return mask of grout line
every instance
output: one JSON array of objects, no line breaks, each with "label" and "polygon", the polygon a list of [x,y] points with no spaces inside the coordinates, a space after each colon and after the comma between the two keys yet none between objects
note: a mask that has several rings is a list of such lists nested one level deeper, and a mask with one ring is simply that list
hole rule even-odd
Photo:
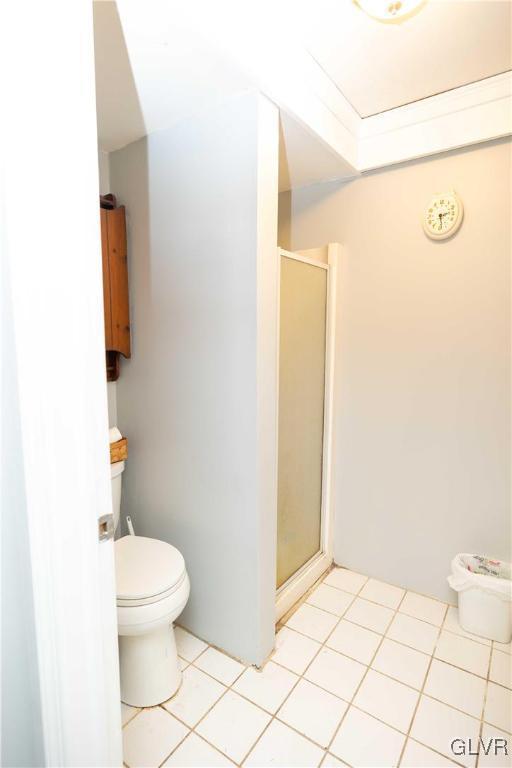
[{"label": "grout line", "polygon": [[[289,724],[277,718],[277,716],[301,680],[305,679],[304,675],[318,655],[325,646],[325,643],[337,627],[341,620],[342,616],[337,616],[338,620],[329,633],[325,639],[323,643],[320,641],[306,635],[302,635],[311,640],[314,640],[320,644],[315,654],[305,668],[301,675],[297,675],[297,680],[292,688],[285,697],[279,706],[276,711],[272,716],[272,718],[251,748],[245,756],[242,763],[246,760],[249,755],[270,725],[276,718],[282,723],[296,732],[296,733],[324,751],[322,757],[319,762],[319,766],[325,758],[326,748],[314,741],[309,737],[306,734],[302,733]],[[302,601],[298,601],[299,604],[298,607],[305,604],[308,594],[303,596]],[[346,612],[353,601],[353,599],[345,610]],[[284,669],[288,669],[282,665],[278,665]],[[341,697],[337,697],[342,701],[345,701]],[[268,661],[272,661],[272,656],[271,656]],[[327,610],[323,612],[328,613]],[[332,613],[328,615],[333,615]],[[277,663],[276,661],[272,663]],[[311,682],[310,680],[306,682]]]},{"label": "grout line", "polygon": [[[286,702],[301,680],[304,679],[304,675],[320,652],[325,647],[325,643],[329,638],[339,624],[344,614],[353,603],[358,593],[351,595],[353,598],[341,616],[337,616],[337,621],[328,634],[323,642],[304,634],[303,636],[320,644],[315,654],[305,668],[301,675],[297,675],[297,680],[292,688],[285,697],[274,714],[272,714],[271,719],[267,725],[263,730],[254,743],[253,743],[241,762],[242,765],[262,737]],[[313,590],[312,588],[303,595],[284,617],[288,621],[299,608],[306,603],[307,599]],[[287,723],[283,723],[288,727],[289,727],[301,736],[323,750],[324,754],[321,759],[319,764],[324,760],[326,752],[325,747],[319,745],[304,734],[298,731]],[[313,586],[316,588],[319,583],[323,583],[324,578],[330,573],[331,568],[327,573],[322,576],[320,580],[317,580]],[[272,660],[272,654],[267,661],[267,662]],[[326,611],[323,612],[329,615],[333,615]],[[280,665],[284,669],[288,669],[282,665]],[[344,701],[340,696],[340,700]],[[286,627],[286,624],[281,625]],[[345,594],[351,594],[350,592]],[[324,610],[319,608],[318,610]],[[283,722],[281,719],[279,722]]]},{"label": "grout line", "polygon": [[[385,582],[371,576],[365,576],[366,580],[358,592],[357,595],[370,580],[384,585],[393,587],[402,590],[404,594],[401,599],[399,605],[407,593],[414,594],[441,605],[449,607],[457,607],[456,605],[439,599],[412,589],[389,582]],[[335,564],[332,570],[337,568],[343,570],[352,570]],[[364,574],[354,571],[351,572],[364,577]],[[334,587],[343,591],[340,587]],[[336,586],[332,584],[328,586]],[[364,597],[361,599],[368,599]]]},{"label": "grout line", "polygon": [[296,601],[280,618],[275,624],[276,634],[286,623],[302,605],[306,602],[308,597],[313,593],[320,584],[322,584],[327,577],[335,567],[333,563],[331,563],[327,570],[322,573],[316,580],[306,591],[303,595],[299,597]]},{"label": "grout line", "polygon": [[[459,762],[455,761],[453,757],[447,757],[447,755],[441,752],[433,746],[421,741],[417,737],[408,736],[406,740],[406,744],[410,741],[414,742],[426,748],[442,758],[451,762],[456,766],[460,766],[460,768],[470,768],[469,766]],[[397,763],[397,768],[401,764]]]},{"label": "grout line", "polygon": [[[328,745],[328,751],[330,751],[333,743],[336,738],[345,719],[363,683],[366,678],[371,667],[380,649],[385,638],[385,634],[381,634],[381,639],[376,648],[371,658],[364,674],[354,692],[346,711],[343,716]],[[394,613],[396,613],[407,593],[405,591]],[[388,624],[388,628],[391,624],[392,618]]]},{"label": "grout line", "polygon": [[[125,728],[137,715],[139,715],[142,710],[142,708],[133,708],[136,710],[131,716],[125,723],[122,723],[122,728],[121,730]],[[125,703],[125,706],[132,706],[130,705],[126,705]],[[125,702],[121,702],[122,704]]]},{"label": "grout line", "polygon": [[187,732],[183,738],[180,741],[162,761],[157,768],[161,768],[163,765],[170,757],[174,752],[177,748],[178,749],[185,740],[189,735],[190,732]]},{"label": "grout line", "polygon": [[494,648],[492,644],[488,663],[487,674],[481,712],[479,732],[479,744],[478,753],[475,764],[475,768],[478,768],[480,760],[480,748],[482,735],[484,724],[484,716],[488,693],[489,687],[492,659]]},{"label": "grout line", "polygon": [[[263,732],[252,746],[248,753],[245,755],[244,760],[248,757],[250,753],[254,748],[265,732],[270,725],[272,721],[276,719],[280,711],[297,686],[300,680],[305,680],[310,683],[312,682],[303,677],[307,671],[317,657],[325,647],[325,644],[337,627],[341,621],[343,616],[356,599],[358,593],[354,594],[350,593],[344,593],[347,594],[351,594],[352,598],[351,602],[347,606],[344,611],[341,615],[336,614],[332,614],[327,611],[323,611],[329,615],[336,615],[337,620],[332,628],[325,638],[323,642],[315,638],[312,638],[306,635],[302,635],[321,644],[314,655],[311,659],[302,673],[298,678],[295,684],[284,699],[276,711],[271,720],[267,725]],[[316,746],[323,750],[324,753],[319,761],[319,765],[324,761],[327,753],[327,748],[322,745],[320,745],[305,734],[300,732],[292,726],[279,719],[277,720],[293,730],[301,736]],[[296,606],[297,606],[296,610],[298,610],[302,605],[306,604],[307,598],[311,594],[312,590],[306,593],[297,603]],[[333,569],[330,569],[327,574],[324,575],[319,583],[324,583],[324,580],[328,574]],[[287,619],[288,622],[295,611],[292,612]],[[332,695],[336,695],[325,689],[321,688]],[[346,702],[345,700],[338,696],[339,700]],[[272,661],[272,656],[268,659]],[[317,587],[317,581],[314,586]],[[324,609],[318,608],[319,611]],[[292,629],[291,626],[287,628]],[[365,585],[363,584],[360,589]],[[283,626],[287,626],[285,623]],[[316,686],[320,688],[322,686]],[[316,606],[310,606],[313,607],[318,607]]]},{"label": "grout line", "polygon": [[[242,765],[274,720],[278,721],[318,748],[324,751],[320,763],[324,762],[328,754],[335,754],[330,751],[333,742],[336,737],[349,710],[353,706],[360,711],[364,711],[357,707],[353,703],[362,685],[368,674],[383,643],[384,639],[389,639],[405,647],[410,648],[430,658],[429,664],[423,682],[421,691],[385,673],[375,670],[389,679],[404,685],[417,693],[418,697],[407,733],[405,734],[405,738],[400,757],[402,759],[408,739],[422,743],[410,736],[411,731],[422,696],[427,696],[424,691],[432,663],[434,658],[439,661],[455,668],[459,669],[458,667],[434,656],[440,636],[442,631],[446,631],[443,626],[445,622],[449,605],[445,604],[445,613],[440,626],[434,625],[429,622],[422,622],[430,626],[435,626],[437,630],[437,634],[436,641],[430,654],[396,640],[388,637],[388,632],[395,617],[399,613],[402,615],[409,615],[402,613],[399,609],[406,595],[409,590],[405,590],[400,601],[395,610],[372,601],[366,601],[393,611],[393,615],[386,629],[381,633],[376,631],[345,618],[346,613],[359,595],[361,591],[368,581],[368,578],[361,586],[357,593],[354,594],[339,590],[352,597],[351,601],[347,606],[341,615],[336,614],[308,603],[312,607],[314,607],[330,616],[336,616],[337,620],[332,628],[324,640],[320,641],[305,634],[291,627],[286,627],[290,630],[319,644],[318,648],[313,656],[301,674],[289,669],[272,658],[274,650],[265,663],[271,661],[279,667],[296,676],[297,678],[294,684],[278,707],[275,713],[270,712],[235,689],[232,688],[240,678],[252,666],[244,664],[237,659],[233,659],[237,662],[243,664],[244,668],[231,683],[227,685],[199,667],[196,667],[195,662],[211,647],[215,647],[208,644],[206,648],[191,662],[187,662],[188,665],[193,667],[209,677],[218,684],[222,685],[225,689],[219,697],[200,718],[193,727],[190,726],[168,710],[163,705],[158,705],[187,728],[187,732],[185,736],[173,749],[165,758],[164,762],[178,749],[186,738],[193,732],[206,743],[218,752],[224,755],[232,762],[236,762],[229,755],[210,742],[202,735],[194,730],[209,715],[212,710],[230,690],[237,695],[263,712],[268,716],[270,716],[270,720],[246,753],[241,761],[236,765]],[[293,693],[301,680],[306,680],[307,682],[332,695],[348,705],[335,730],[326,748],[279,717],[279,714],[282,709],[289,698]],[[314,682],[304,677],[310,667],[324,648],[347,658],[366,667],[364,674],[355,690],[353,695],[349,701],[326,689]],[[380,636],[380,640],[368,664],[364,664],[358,660],[340,652],[326,644],[342,620],[345,620],[377,635]],[[316,587],[323,582],[332,569],[322,575],[313,586],[292,608],[285,616],[287,621],[301,606],[306,603],[309,596]],[[451,705],[429,696],[428,697],[470,717],[475,717]],[[490,667],[493,649],[491,645],[489,660],[486,682],[487,682],[486,693],[489,681]],[[404,734],[393,726],[391,726],[373,715],[365,713],[399,733]],[[145,708],[140,708],[125,725],[127,725],[135,719]],[[480,733],[483,726],[483,714],[485,707],[485,695],[482,710],[482,714],[480,720]],[[432,746],[425,744],[427,748],[446,758],[446,755],[435,750]],[[288,625],[278,623],[275,628],[278,629]],[[449,633],[464,639],[470,639],[456,633]],[[233,658],[222,650],[216,649],[229,658]],[[414,616],[410,617],[419,621],[424,621]],[[467,670],[462,670],[469,674],[475,674]]]},{"label": "grout line", "polygon": [[433,647],[426,673],[424,677],[417,701],[410,721],[409,726],[399,758],[397,766],[400,767],[408,741],[411,736],[411,733],[418,709],[423,696],[426,683],[429,676],[434,657],[434,655],[441,632],[441,628],[447,613],[447,607],[440,628],[439,626],[437,637]]},{"label": "grout line", "polygon": [[[399,644],[400,645],[426,655],[432,655],[426,651],[418,649],[416,646],[409,645],[403,641],[388,636],[388,632],[393,622],[394,616],[384,633],[378,632],[374,629],[371,629],[366,626],[353,621],[354,620],[348,619],[344,614],[339,618],[367,631],[380,636],[383,634],[388,639]],[[285,625],[287,629],[301,635],[301,636],[313,641],[322,643],[320,641],[315,639],[310,636],[305,634],[299,630]],[[336,650],[328,646],[332,650]],[[438,626],[434,628],[439,629]],[[353,659],[357,661],[359,659]],[[430,626],[435,626],[433,625],[427,625]],[[399,615],[404,615],[403,613]],[[348,655],[347,653],[343,655]],[[348,658],[353,658],[352,656]],[[278,661],[274,663],[279,663]],[[397,613],[395,610],[395,614]],[[336,629],[336,627],[333,628]]]}]

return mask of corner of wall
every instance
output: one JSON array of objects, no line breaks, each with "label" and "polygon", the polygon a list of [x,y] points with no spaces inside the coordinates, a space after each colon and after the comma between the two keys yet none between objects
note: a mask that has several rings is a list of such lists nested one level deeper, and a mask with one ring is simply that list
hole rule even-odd
[{"label": "corner of wall", "polygon": [[257,234],[257,417],[258,505],[260,546],[260,609],[259,613],[260,631],[260,648],[256,662],[260,664],[269,656],[274,644],[277,513],[277,365],[278,257],[277,253],[278,233],[279,122],[279,109],[263,95],[258,97],[258,135]]}]

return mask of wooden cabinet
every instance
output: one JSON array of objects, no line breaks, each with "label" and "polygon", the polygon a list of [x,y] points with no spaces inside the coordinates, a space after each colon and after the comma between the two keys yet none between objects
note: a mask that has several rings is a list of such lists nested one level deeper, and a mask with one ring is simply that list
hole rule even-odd
[{"label": "wooden cabinet", "polygon": [[107,377],[110,382],[119,378],[119,355],[129,358],[131,354],[130,341],[129,303],[125,209],[123,205],[117,208],[115,199],[111,194],[100,198],[104,307]]}]

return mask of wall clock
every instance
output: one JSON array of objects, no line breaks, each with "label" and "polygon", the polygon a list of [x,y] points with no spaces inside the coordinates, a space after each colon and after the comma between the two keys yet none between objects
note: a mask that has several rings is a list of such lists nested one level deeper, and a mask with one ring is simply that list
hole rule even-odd
[{"label": "wall clock", "polygon": [[450,237],[458,230],[462,222],[463,216],[463,207],[462,202],[453,190],[451,191],[434,195],[427,207],[423,220],[423,227],[427,236],[433,239],[440,240]]}]

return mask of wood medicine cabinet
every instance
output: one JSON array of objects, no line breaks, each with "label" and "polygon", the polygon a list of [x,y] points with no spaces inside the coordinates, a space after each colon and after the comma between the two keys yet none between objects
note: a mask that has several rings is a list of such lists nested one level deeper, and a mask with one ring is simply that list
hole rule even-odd
[{"label": "wood medicine cabinet", "polygon": [[107,381],[116,381],[119,376],[119,357],[121,353],[126,359],[131,356],[130,338],[129,305],[125,206],[117,206],[115,197],[110,194],[100,197],[104,309],[106,353]]}]

